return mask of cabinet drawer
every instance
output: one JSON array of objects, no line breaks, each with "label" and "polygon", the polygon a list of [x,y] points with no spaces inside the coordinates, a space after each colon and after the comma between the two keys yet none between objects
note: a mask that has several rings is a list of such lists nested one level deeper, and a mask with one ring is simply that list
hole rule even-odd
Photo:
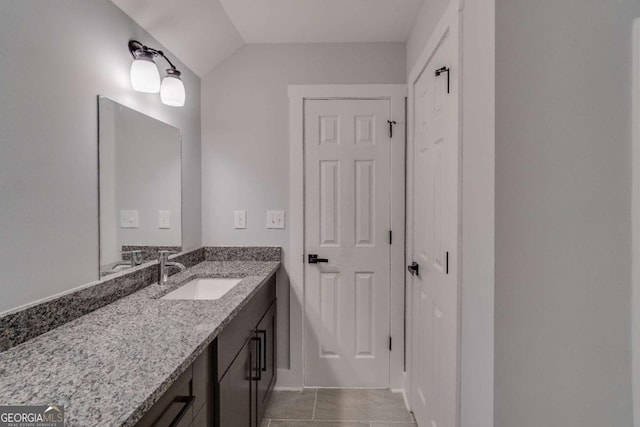
[{"label": "cabinet drawer", "polygon": [[216,376],[216,380],[220,380],[238,353],[242,348],[246,341],[254,335],[256,326],[276,298],[276,279],[274,273],[258,292],[236,316],[222,331],[216,339],[217,345]]},{"label": "cabinet drawer", "polygon": [[149,427],[153,426],[160,427],[173,425],[177,427],[186,427],[190,425],[193,417],[193,403],[195,399],[192,392],[192,371],[190,366],[185,373],[181,375],[167,391],[136,425],[138,427]]},{"label": "cabinet drawer", "polygon": [[201,413],[200,419],[205,418],[210,407],[206,404],[211,398],[211,364],[212,360],[210,347],[208,347],[194,362],[170,387],[165,393],[137,424],[136,427],[165,427],[169,426],[182,427],[190,426],[195,415]]}]

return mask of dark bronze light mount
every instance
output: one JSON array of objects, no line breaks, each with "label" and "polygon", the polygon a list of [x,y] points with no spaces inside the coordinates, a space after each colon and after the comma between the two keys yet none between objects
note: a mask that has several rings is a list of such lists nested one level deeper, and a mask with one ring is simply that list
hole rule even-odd
[{"label": "dark bronze light mount", "polygon": [[[130,76],[133,89],[140,92],[149,93],[160,93],[161,100],[163,104],[171,106],[184,106],[186,99],[184,85],[181,79],[181,73],[164,53],[163,51],[149,47],[135,40],[129,40],[128,45],[129,51],[134,59],[131,66]],[[160,76],[155,61],[156,57],[161,57],[168,63],[170,68],[166,69],[166,75],[160,82]]]}]

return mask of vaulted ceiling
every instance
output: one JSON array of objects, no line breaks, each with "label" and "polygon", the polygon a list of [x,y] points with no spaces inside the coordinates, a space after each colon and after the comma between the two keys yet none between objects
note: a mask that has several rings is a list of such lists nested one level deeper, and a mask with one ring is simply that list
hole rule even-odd
[{"label": "vaulted ceiling", "polygon": [[246,43],[317,43],[340,42],[405,42],[408,38],[416,16],[424,0],[179,0],[111,0],[189,67],[200,76],[205,75]]}]

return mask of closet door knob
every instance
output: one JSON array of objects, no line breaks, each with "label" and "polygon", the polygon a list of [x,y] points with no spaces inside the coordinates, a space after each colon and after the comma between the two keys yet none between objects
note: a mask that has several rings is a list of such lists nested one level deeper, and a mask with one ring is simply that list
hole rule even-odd
[{"label": "closet door knob", "polygon": [[413,275],[419,275],[419,264],[415,262],[411,262],[413,263],[407,267],[408,271]]}]

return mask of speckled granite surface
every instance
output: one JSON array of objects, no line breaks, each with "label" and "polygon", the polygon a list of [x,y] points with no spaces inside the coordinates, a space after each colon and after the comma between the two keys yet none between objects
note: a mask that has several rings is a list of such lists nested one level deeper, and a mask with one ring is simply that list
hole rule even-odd
[{"label": "speckled granite surface", "polygon": [[147,261],[150,260],[158,260],[158,252],[161,250],[166,250],[177,253],[182,251],[182,248],[179,246],[145,246],[123,245],[121,248],[123,260],[130,260],[131,255],[123,252],[138,250],[142,252],[143,260]]},{"label": "speckled granite surface", "polygon": [[[49,331],[131,294],[159,280],[157,262],[153,262],[129,269],[61,295],[0,315],[0,351],[3,351]],[[182,263],[188,267],[204,261],[204,248],[199,248],[171,257],[171,260]]]},{"label": "speckled granite surface", "polygon": [[[154,284],[0,354],[0,404],[65,404],[66,426],[133,426],[141,417],[219,333],[279,267],[279,262],[243,261],[222,262],[203,262],[171,277],[167,286]],[[244,279],[218,301],[159,300],[160,297],[195,277],[235,277]]]},{"label": "speckled granite surface", "polygon": [[211,261],[226,261],[235,260],[258,261],[281,261],[281,247],[226,247],[220,246],[218,247],[204,247],[204,260]]}]

